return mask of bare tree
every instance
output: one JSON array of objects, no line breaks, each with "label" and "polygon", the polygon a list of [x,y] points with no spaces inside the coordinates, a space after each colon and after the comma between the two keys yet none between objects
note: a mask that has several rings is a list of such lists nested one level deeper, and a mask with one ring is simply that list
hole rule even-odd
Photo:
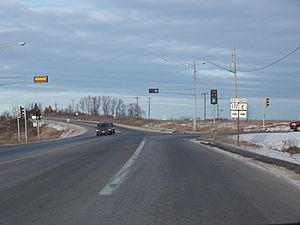
[{"label": "bare tree", "polygon": [[98,97],[94,97],[93,102],[94,100],[94,115],[100,115],[101,113],[101,107],[102,99],[99,95]]},{"label": "bare tree", "polygon": [[1,121],[9,120],[13,118],[13,116],[9,111],[5,111],[1,114],[0,118],[0,122]]},{"label": "bare tree", "polygon": [[116,116],[116,108],[118,103],[118,99],[116,98],[112,98],[111,103],[111,109],[110,109],[111,111],[111,115]]},{"label": "bare tree", "polygon": [[109,114],[111,107],[112,98],[109,96],[102,96],[102,108],[104,115],[107,115],[105,116],[109,115]]},{"label": "bare tree", "polygon": [[126,116],[126,106],[123,100],[119,98],[117,101],[117,106],[116,104],[115,112],[116,116]]},{"label": "bare tree", "polygon": [[127,113],[129,114],[126,114],[130,117],[133,117],[140,118],[144,116],[145,115],[145,111],[144,110],[143,111],[141,107],[134,103],[131,103],[127,105]]},{"label": "bare tree", "polygon": [[18,110],[19,112],[19,106],[15,105],[11,107],[11,115],[14,117],[18,116],[17,115]]},{"label": "bare tree", "polygon": [[79,106],[81,111],[84,113],[90,114],[92,112],[91,107],[91,102],[90,100],[91,96],[88,96],[81,98],[79,102]]}]

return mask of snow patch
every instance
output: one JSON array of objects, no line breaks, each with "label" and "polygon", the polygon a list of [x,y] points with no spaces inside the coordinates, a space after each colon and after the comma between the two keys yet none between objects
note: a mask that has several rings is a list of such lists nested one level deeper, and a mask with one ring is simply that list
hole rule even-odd
[{"label": "snow patch", "polygon": [[59,138],[64,138],[77,136],[82,134],[86,132],[87,130],[87,129],[77,125],[71,124],[55,121],[49,120],[47,120],[43,123],[45,123],[47,127],[53,128],[57,130],[62,132],[62,133]]},{"label": "snow patch", "polygon": [[[296,132],[288,132],[284,133],[264,133],[242,134],[240,136],[240,141],[243,141],[255,144],[260,146],[260,149],[252,148],[248,146],[243,146],[247,150],[271,157],[295,163],[300,164],[300,154],[296,154],[292,155],[286,152],[282,152],[282,150],[292,146],[300,147],[300,133]],[[234,134],[233,139],[238,138]]]}]

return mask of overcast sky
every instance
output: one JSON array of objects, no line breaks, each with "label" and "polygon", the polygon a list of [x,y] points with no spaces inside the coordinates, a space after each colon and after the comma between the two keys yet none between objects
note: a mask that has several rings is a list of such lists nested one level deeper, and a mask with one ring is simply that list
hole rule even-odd
[{"label": "overcast sky", "polygon": [[[203,119],[203,99],[202,92],[208,92],[212,89],[218,89],[223,117],[229,117],[229,98],[233,97],[233,74],[208,64],[203,66],[202,61],[210,61],[221,65],[229,69],[232,49],[236,47],[237,57],[238,97],[248,98],[251,119],[259,119],[262,115],[262,98],[270,97],[270,107],[267,111],[267,117],[275,119],[298,119],[300,115],[300,50],[278,63],[266,69],[253,72],[240,72],[259,68],[273,62],[300,46],[300,0],[253,0],[249,1],[229,0],[224,1],[184,0],[54,0],[46,1],[24,0],[0,0],[0,111],[10,110],[13,105],[24,105],[30,102],[38,101],[53,106],[56,100],[61,108],[71,103],[71,98],[77,101],[82,97],[88,95],[109,95],[123,98],[128,103],[134,103],[134,96],[141,96],[140,103],[147,112],[148,87],[160,87],[160,94],[152,96],[152,116],[156,118],[169,117],[193,117],[193,97],[188,89],[193,88],[192,69],[183,64],[197,62],[197,116]],[[32,84],[33,75],[49,75],[49,84]],[[21,46],[2,47],[18,41],[26,41],[26,46]],[[211,108],[208,103],[208,116],[211,117]],[[22,82],[16,85],[11,82]],[[161,58],[169,58],[167,62]]]}]

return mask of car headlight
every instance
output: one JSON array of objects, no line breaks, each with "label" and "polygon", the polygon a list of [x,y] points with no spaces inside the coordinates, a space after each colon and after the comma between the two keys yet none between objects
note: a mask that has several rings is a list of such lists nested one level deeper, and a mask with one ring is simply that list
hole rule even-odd
[{"label": "car headlight", "polygon": [[291,125],[295,126],[297,124],[293,123]]},{"label": "car headlight", "polygon": [[97,130],[96,128],[96,132],[99,132],[98,128]]}]

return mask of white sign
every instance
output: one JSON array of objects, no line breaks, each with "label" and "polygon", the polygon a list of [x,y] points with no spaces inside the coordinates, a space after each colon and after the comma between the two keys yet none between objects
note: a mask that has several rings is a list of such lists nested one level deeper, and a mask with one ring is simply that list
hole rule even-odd
[{"label": "white sign", "polygon": [[238,110],[243,111],[247,111],[247,99],[244,99],[232,98],[230,102],[230,107],[231,111],[236,111]]},{"label": "white sign", "polygon": [[[231,118],[234,119],[240,118],[241,119],[247,119],[247,111],[231,111]],[[238,115],[239,112],[239,117]]]},{"label": "white sign", "polygon": [[34,128],[38,126],[38,124],[40,128],[41,127],[41,123],[39,122],[34,122],[32,123]]},{"label": "white sign", "polygon": [[248,110],[247,103],[247,99],[237,98],[233,98],[230,100],[231,118],[236,119],[236,118],[247,119],[247,108]]}]

